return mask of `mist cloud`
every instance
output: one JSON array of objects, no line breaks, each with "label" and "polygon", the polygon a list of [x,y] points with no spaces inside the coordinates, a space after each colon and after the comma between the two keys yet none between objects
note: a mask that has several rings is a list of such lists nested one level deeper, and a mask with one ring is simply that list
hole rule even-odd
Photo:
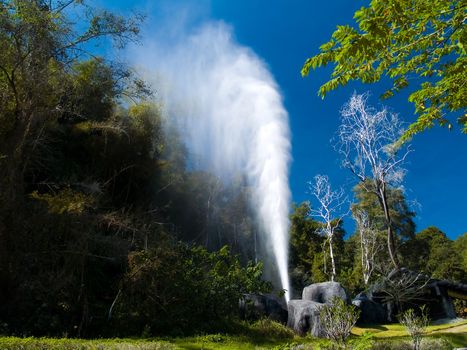
[{"label": "mist cloud", "polygon": [[288,265],[288,241],[290,193],[288,182],[288,175],[290,159],[290,135],[287,112],[284,107],[279,89],[267,66],[252,50],[237,43],[233,36],[233,29],[222,22],[208,21],[188,30],[185,17],[172,22],[168,28],[162,28],[148,35],[141,46],[131,49],[133,62],[142,68],[143,78],[152,82],[170,120],[177,125],[198,167],[211,171],[228,182],[233,175],[244,174],[252,190],[252,206],[255,210],[266,241],[272,247],[271,256],[278,266],[282,288],[289,290]]}]

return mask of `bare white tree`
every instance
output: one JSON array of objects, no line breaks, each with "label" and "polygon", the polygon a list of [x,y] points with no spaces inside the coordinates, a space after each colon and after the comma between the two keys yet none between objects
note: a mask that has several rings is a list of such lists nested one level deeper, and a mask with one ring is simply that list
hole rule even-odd
[{"label": "bare white tree", "polygon": [[358,210],[353,214],[354,218],[357,223],[357,227],[360,235],[361,261],[363,278],[365,285],[367,285],[376,266],[376,262],[375,260],[378,253],[382,248],[382,247],[378,238],[378,231],[370,222],[367,211]]},{"label": "bare white tree", "polygon": [[368,93],[364,94],[354,94],[341,110],[341,124],[338,131],[338,150],[344,156],[343,166],[351,170],[354,175],[358,178],[365,190],[375,194],[384,213],[387,233],[387,245],[390,258],[395,267],[400,268],[396,252],[396,247],[390,211],[387,198],[388,186],[399,187],[406,171],[401,166],[410,151],[409,146],[398,141],[403,131],[402,124],[396,114],[391,113],[386,109],[376,110],[367,104]]},{"label": "bare white tree", "polygon": [[342,215],[338,216],[344,203],[346,202],[346,198],[344,195],[344,191],[342,188],[336,191],[332,191],[328,176],[323,175],[317,175],[314,179],[314,183],[310,183],[310,191],[316,198],[319,205],[316,209],[311,209],[311,214],[323,222],[322,234],[326,237],[326,242],[329,248],[329,252],[331,263],[332,272],[331,273],[331,281],[334,281],[336,274],[336,268],[333,247],[333,241],[336,230],[342,219]]}]

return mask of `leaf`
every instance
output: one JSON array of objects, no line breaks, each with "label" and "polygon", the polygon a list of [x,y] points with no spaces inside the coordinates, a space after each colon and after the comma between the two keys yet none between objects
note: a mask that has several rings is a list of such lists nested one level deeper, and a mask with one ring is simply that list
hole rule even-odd
[{"label": "leaf", "polygon": [[[330,63],[334,63],[334,67],[328,81],[319,88],[318,95],[324,98],[327,93],[352,80],[357,80],[367,83],[376,83],[383,74],[393,80],[393,88],[382,94],[381,98],[389,98],[409,85],[409,78],[423,83],[409,96],[409,102],[415,103],[418,121],[413,124],[409,132],[414,134],[433,126],[433,121],[446,122],[440,115],[464,109],[467,103],[465,81],[467,81],[467,59],[465,55],[465,39],[467,35],[467,29],[465,25],[465,6],[457,0],[436,1],[418,0],[413,1],[397,0],[387,1],[372,0],[369,6],[362,7],[354,13],[354,19],[358,27],[354,28],[350,25],[339,25],[332,35],[329,41],[320,46],[320,53],[306,60],[301,72],[303,77],[308,75],[310,70],[325,66]],[[429,102],[434,108],[427,113],[425,101]]]}]

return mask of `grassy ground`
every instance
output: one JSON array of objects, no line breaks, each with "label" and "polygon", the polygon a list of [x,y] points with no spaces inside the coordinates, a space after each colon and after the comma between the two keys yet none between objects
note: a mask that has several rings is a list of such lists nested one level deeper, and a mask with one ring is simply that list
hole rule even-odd
[{"label": "grassy ground", "polygon": [[[354,327],[352,333],[356,335],[361,335],[365,332],[371,332],[377,337],[385,338],[406,336],[408,335],[403,325],[399,324],[390,324],[388,325],[371,325],[360,327]],[[448,323],[444,324],[430,325],[427,329],[427,334],[446,333],[461,333],[467,334],[467,320],[463,320],[455,323]]]},{"label": "grassy ground", "polygon": [[[324,345],[325,341],[308,337],[303,338],[296,336],[288,329],[276,323],[267,321],[262,321],[254,325],[246,327],[243,331],[235,335],[227,335],[215,334],[192,337],[145,340],[133,339],[100,339],[92,340],[70,339],[30,338],[0,337],[0,349],[5,350],[174,350],[178,349],[189,350],[212,350],[216,349],[225,350],[264,350],[268,349],[283,350],[291,350],[301,345],[300,349],[306,350],[317,349],[319,344]],[[427,338],[431,341],[441,340],[451,348],[465,346],[467,342],[467,320],[453,324],[435,325],[429,327]],[[374,338],[377,343],[400,343],[408,340],[406,332],[400,324],[378,326],[356,327],[353,331],[353,340],[363,339],[359,336],[367,332],[374,333]]]},{"label": "grassy ground", "polygon": [[[269,349],[282,350],[292,350],[296,349],[307,350],[319,349],[319,346],[326,345],[322,341],[310,338],[299,338],[269,341],[265,340],[262,341],[247,339],[243,337],[214,335],[197,337],[173,339],[169,341],[165,340],[148,340],[118,339],[92,340],[28,338],[18,338],[8,337],[0,338],[0,349],[5,350],[217,350],[265,350]],[[467,345],[467,336],[456,334],[444,334],[434,337],[426,338],[434,340],[439,339],[443,340],[443,344],[449,344],[448,349]],[[399,344],[402,342],[409,343],[408,337],[393,337],[391,338],[378,338],[376,343],[388,343]],[[396,346],[390,349],[397,349]]]}]

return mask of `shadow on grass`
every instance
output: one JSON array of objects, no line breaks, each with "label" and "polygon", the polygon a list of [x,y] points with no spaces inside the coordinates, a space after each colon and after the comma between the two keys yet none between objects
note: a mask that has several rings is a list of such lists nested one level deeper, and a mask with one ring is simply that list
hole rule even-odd
[{"label": "shadow on grass", "polygon": [[369,329],[374,330],[387,331],[389,328],[383,325],[375,324],[357,324],[357,327],[363,329]]},{"label": "shadow on grass", "polygon": [[295,336],[294,332],[282,324],[270,320],[264,319],[253,323],[241,322],[231,324],[228,330],[222,334],[212,334],[200,335],[188,338],[177,338],[173,343],[179,348],[188,350],[203,349],[252,349],[258,347],[272,348],[278,345],[283,345],[294,341]]}]

